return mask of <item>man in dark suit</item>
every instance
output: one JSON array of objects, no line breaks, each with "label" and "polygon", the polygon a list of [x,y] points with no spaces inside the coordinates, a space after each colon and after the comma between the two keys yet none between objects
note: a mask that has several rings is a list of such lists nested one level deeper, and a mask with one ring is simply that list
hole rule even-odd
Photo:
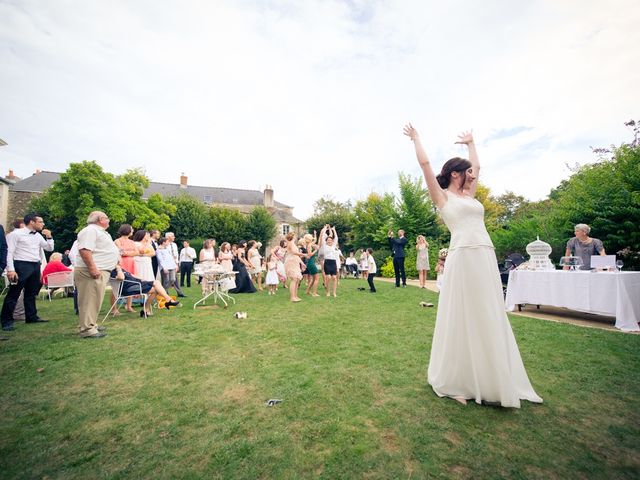
[{"label": "man in dark suit", "polygon": [[[154,251],[157,251],[158,246],[157,241],[160,236],[159,230],[150,230],[151,243]],[[157,278],[158,268],[158,261],[155,255],[151,259],[154,278]]]},{"label": "man in dark suit", "polygon": [[393,263],[396,283],[396,287],[400,287],[400,280],[402,280],[402,286],[406,288],[405,259],[405,253],[404,249],[407,243],[407,240],[404,235],[404,230],[399,229],[398,232],[398,238],[394,238],[393,231],[389,230],[388,235],[389,244],[393,255]]},{"label": "man in dark suit", "polygon": [[[4,271],[6,267],[7,259],[7,245],[4,227],[0,224],[0,272]],[[0,340],[8,340],[9,337],[0,336]]]}]

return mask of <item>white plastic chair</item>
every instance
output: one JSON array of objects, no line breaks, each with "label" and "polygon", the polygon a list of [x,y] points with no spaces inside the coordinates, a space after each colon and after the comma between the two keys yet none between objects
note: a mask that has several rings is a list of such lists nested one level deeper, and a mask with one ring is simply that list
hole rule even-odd
[{"label": "white plastic chair", "polygon": [[52,298],[51,294],[54,291],[61,288],[74,287],[73,276],[73,271],[65,271],[63,272],[58,272],[49,274],[46,278],[47,282],[46,288],[46,292],[49,298],[50,302]]},{"label": "white plastic chair", "polygon": [[[145,307],[148,295],[142,292],[142,284],[139,282],[128,280],[120,280],[116,278],[109,278],[109,284],[115,297],[115,300],[101,322],[104,323],[117,304],[119,300],[131,297],[142,296],[144,317],[147,318],[146,308]],[[126,283],[133,285],[131,294],[127,295],[122,295],[124,284]]]}]

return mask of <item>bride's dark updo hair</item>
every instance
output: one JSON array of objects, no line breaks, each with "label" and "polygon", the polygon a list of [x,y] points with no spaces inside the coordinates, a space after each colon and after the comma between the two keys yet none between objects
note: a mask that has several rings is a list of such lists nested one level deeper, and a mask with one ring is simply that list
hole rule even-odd
[{"label": "bride's dark updo hair", "polygon": [[463,173],[463,182],[462,186],[466,180],[466,176],[464,173],[467,170],[472,167],[471,162],[465,159],[458,157],[454,157],[449,160],[444,164],[440,173],[436,177],[437,180],[442,189],[447,189],[451,181],[451,176],[452,172],[456,172]]}]

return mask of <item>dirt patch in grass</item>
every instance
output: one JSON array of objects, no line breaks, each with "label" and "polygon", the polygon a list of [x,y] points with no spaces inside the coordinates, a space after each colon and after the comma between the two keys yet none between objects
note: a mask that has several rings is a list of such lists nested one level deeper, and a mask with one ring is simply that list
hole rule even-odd
[{"label": "dirt patch in grass", "polygon": [[250,402],[254,397],[255,387],[250,385],[240,384],[237,384],[226,387],[222,394],[223,399],[230,402],[235,403],[240,403],[244,404]]},{"label": "dirt patch in grass", "polygon": [[387,429],[382,432],[381,437],[381,445],[384,450],[389,453],[395,454],[401,451],[399,444],[397,436],[393,431]]}]

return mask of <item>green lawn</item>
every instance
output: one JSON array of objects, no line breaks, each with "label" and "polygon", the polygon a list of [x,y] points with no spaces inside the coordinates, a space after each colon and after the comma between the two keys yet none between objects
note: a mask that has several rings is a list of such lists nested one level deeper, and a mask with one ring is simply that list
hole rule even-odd
[{"label": "green lawn", "polygon": [[[421,300],[437,302],[437,294],[415,288],[400,289],[379,281],[377,295],[357,290],[365,281],[343,280],[336,299],[304,297],[300,304],[289,304],[287,292],[236,295],[237,307],[191,309],[199,293],[192,287],[182,309],[159,311],[146,321],[130,313],[107,321],[108,337],[98,340],[78,339],[71,299],[38,302],[41,316],[51,320],[50,324],[18,325],[10,340],[0,343],[0,478],[222,478],[329,478],[533,478],[584,479],[640,478],[640,336],[517,317],[510,317],[532,384],[545,401],[541,406],[524,402],[520,410],[460,404],[436,397],[425,380],[436,310],[417,306]],[[248,311],[249,319],[239,321],[231,315],[237,310]],[[284,400],[279,406],[264,406],[270,397]]]}]

